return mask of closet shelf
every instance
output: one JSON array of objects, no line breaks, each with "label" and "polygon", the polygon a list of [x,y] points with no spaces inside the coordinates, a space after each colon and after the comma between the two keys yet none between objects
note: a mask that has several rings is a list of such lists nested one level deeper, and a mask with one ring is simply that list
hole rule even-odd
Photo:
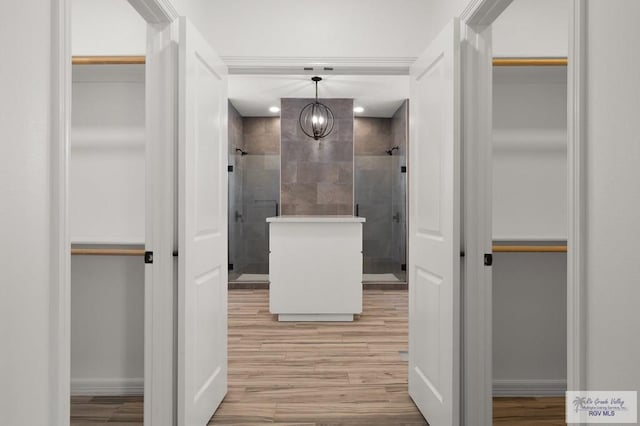
[{"label": "closet shelf", "polygon": [[145,250],[143,249],[132,249],[110,248],[71,248],[71,255],[89,255],[112,256],[144,256]]},{"label": "closet shelf", "polygon": [[567,245],[493,245],[492,250],[495,253],[563,253],[567,252]]},{"label": "closet shelf", "polygon": [[126,65],[145,64],[146,59],[145,56],[72,56],[72,65]]},{"label": "closet shelf", "polygon": [[568,62],[568,58],[548,57],[531,57],[527,58],[523,57],[495,57],[493,60],[493,66],[567,66]]}]

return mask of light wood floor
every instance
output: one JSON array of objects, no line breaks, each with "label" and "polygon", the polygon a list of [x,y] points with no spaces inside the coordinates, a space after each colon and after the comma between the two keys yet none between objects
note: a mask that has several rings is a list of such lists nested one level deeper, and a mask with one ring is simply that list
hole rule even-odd
[{"label": "light wood floor", "polygon": [[541,425],[546,426],[551,425],[566,426],[565,419],[565,403],[564,397],[548,397],[532,398],[522,397],[514,398],[496,397],[493,401],[493,425],[500,425],[529,426]]},{"label": "light wood floor", "polygon": [[364,291],[364,313],[354,323],[280,323],[268,312],[268,291],[261,290],[229,292],[229,393],[209,424],[293,423],[298,424],[426,425],[425,421],[409,398],[407,391],[407,364],[400,359],[399,351],[407,350],[407,291]]},{"label": "light wood floor", "polygon": [[[269,423],[283,425],[427,425],[407,394],[407,365],[398,353],[407,349],[407,291],[369,290],[364,292],[364,312],[355,323],[278,323],[268,310],[268,292],[264,290],[231,290],[229,294],[229,391],[221,406],[211,420],[210,425],[253,425]],[[142,397],[73,397],[72,402],[72,425],[119,424],[142,424]],[[494,401],[494,423],[505,425],[564,425],[563,401],[551,399],[499,398]]]}]

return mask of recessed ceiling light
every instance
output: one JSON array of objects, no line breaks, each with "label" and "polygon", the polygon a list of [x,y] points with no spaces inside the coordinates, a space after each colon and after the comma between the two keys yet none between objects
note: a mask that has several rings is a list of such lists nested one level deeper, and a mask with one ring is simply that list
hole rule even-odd
[{"label": "recessed ceiling light", "polygon": [[280,108],[276,106],[273,106],[269,108],[269,111],[273,113],[276,113],[280,111]]},{"label": "recessed ceiling light", "polygon": [[354,106],[354,112],[356,113],[360,113],[364,112],[364,108],[360,106],[356,106],[355,108]]}]

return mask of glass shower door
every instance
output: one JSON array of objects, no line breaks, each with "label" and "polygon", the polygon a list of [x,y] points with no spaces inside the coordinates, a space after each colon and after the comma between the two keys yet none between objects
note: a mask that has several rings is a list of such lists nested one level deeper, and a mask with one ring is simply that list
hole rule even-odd
[{"label": "glass shower door", "polygon": [[230,273],[230,280],[240,282],[261,282],[268,281],[269,265],[269,238],[267,218],[279,215],[279,194],[280,160],[278,155],[245,155],[239,157],[239,166],[234,180],[241,180],[241,184],[235,184],[235,196],[238,201],[233,212],[229,212],[230,227],[235,229],[234,235],[230,235],[230,246],[235,250],[234,255],[233,269]]},{"label": "glass shower door", "polygon": [[404,198],[402,181],[405,175],[401,173],[400,165],[402,161],[400,156],[378,155],[356,155],[354,159],[355,179],[355,192],[356,214],[367,219],[363,226],[363,282],[403,282],[402,266],[404,262],[404,238],[405,211],[403,202]]}]

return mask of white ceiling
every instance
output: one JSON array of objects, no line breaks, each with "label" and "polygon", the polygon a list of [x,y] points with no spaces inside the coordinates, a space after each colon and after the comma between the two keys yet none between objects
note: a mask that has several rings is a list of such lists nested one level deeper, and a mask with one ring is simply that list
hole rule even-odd
[{"label": "white ceiling", "polygon": [[[355,115],[371,117],[391,117],[404,100],[409,97],[409,77],[405,75],[381,76],[328,75],[318,74],[324,78],[319,84],[319,98],[354,98],[354,106],[361,106],[365,108],[364,112]],[[311,75],[229,75],[229,97],[232,103],[242,116],[265,116],[280,115],[269,112],[269,106],[280,106],[280,99],[288,97],[301,98],[313,98],[315,92],[314,83],[310,80]]]}]

